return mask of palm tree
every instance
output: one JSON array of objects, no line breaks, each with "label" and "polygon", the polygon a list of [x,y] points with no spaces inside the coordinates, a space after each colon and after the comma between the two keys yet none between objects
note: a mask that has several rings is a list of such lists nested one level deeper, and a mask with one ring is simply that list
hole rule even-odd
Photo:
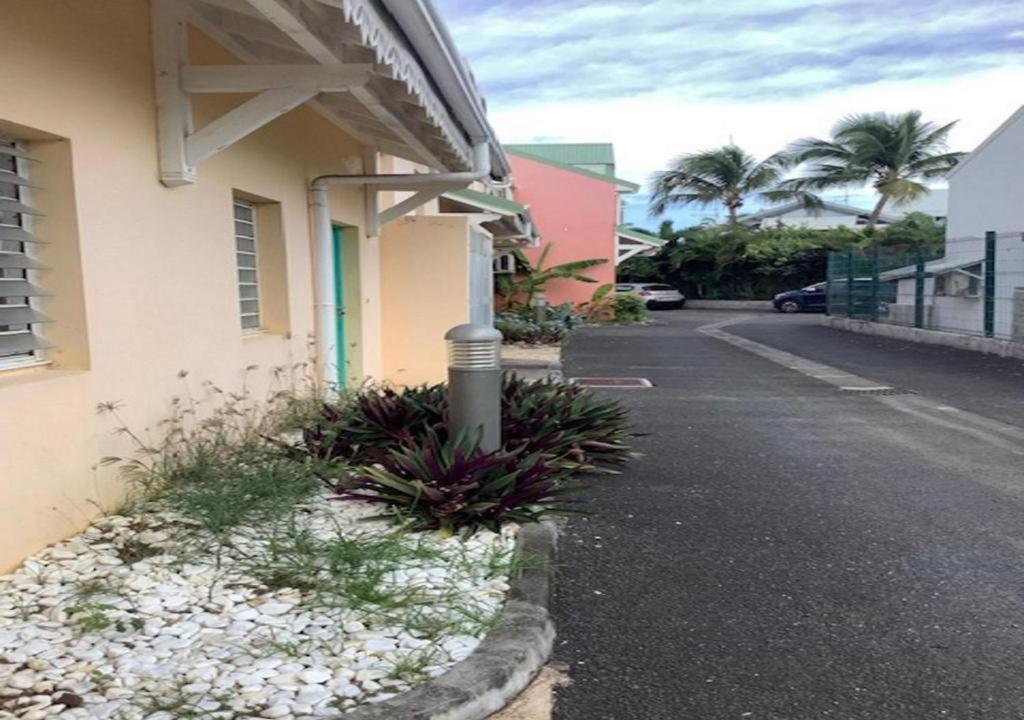
[{"label": "palm tree", "polygon": [[788,157],[779,153],[760,162],[737,146],[731,144],[719,148],[681,156],[674,160],[670,169],[656,173],[653,179],[654,192],[651,199],[650,208],[652,216],[661,214],[671,205],[693,204],[705,207],[719,203],[725,206],[729,215],[729,225],[737,225],[738,212],[747,198],[753,195],[772,202],[792,197],[792,193],[779,192],[779,186],[787,167]]},{"label": "palm tree", "polygon": [[812,206],[822,204],[815,191],[870,183],[879,196],[866,228],[873,230],[885,206],[890,202],[896,205],[903,204],[926,195],[930,191],[922,181],[944,177],[963,157],[963,153],[946,151],[947,137],[956,122],[943,125],[922,121],[920,110],[900,114],[870,113],[846,116],[833,128],[831,140],[804,138],[790,145],[787,150],[793,163],[804,165],[804,175],[784,182],[781,187],[803,195],[805,204]]}]

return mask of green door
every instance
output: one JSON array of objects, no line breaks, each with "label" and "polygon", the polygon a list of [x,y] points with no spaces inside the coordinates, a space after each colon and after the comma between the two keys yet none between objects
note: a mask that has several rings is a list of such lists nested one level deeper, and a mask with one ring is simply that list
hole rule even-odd
[{"label": "green door", "polygon": [[334,225],[333,232],[334,297],[336,308],[336,357],[338,385],[343,388],[347,383],[346,345],[345,328],[344,283],[344,229]]}]

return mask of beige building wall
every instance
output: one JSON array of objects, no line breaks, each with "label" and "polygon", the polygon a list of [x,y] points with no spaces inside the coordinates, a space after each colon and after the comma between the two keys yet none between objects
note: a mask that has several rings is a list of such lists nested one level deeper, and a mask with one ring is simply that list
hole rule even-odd
[{"label": "beige building wall", "polygon": [[446,345],[442,337],[452,327],[469,321],[469,276],[471,223],[469,218],[453,216],[410,216],[386,225],[381,234],[381,267],[383,314],[382,333],[384,378],[389,382],[402,385],[444,382],[447,374]]},{"label": "beige building wall", "polygon": [[[13,2],[4,4],[4,41],[0,46],[0,64],[11,70],[0,77],[0,131],[40,139],[32,147],[44,160],[32,173],[43,188],[35,194],[36,204],[49,214],[37,224],[37,233],[49,240],[42,257],[53,269],[42,274],[38,282],[55,293],[45,309],[58,321],[46,332],[59,344],[45,367],[0,372],[0,507],[4,508],[0,546],[0,570],[9,568],[26,555],[83,527],[99,508],[115,506],[125,486],[110,468],[94,468],[101,456],[126,455],[132,449],[110,417],[96,415],[97,402],[118,401],[124,421],[146,436],[158,436],[157,423],[168,414],[172,398],[186,391],[178,371],[187,371],[192,394],[202,395],[201,383],[208,380],[227,390],[241,388],[247,366],[250,385],[258,395],[266,392],[272,368],[304,361],[314,328],[312,247],[307,201],[308,180],[320,174],[342,172],[363,162],[364,148],[309,108],[296,109],[199,166],[197,184],[168,190],[159,183],[148,10],[145,0]],[[236,195],[259,201],[268,244],[274,245],[261,270],[268,331],[245,335],[239,326],[232,202]],[[400,322],[403,314],[393,298],[386,309],[379,306],[380,266],[376,242],[359,235],[361,342],[375,343],[376,317]],[[433,303],[432,285],[450,285],[451,266],[419,238],[410,243],[422,264],[418,276],[410,272],[386,288],[403,296],[412,289]],[[338,189],[331,198],[336,222],[362,230],[366,198],[360,189]],[[204,37],[193,38],[193,62],[227,62],[231,58]],[[244,98],[209,97],[196,103],[200,124]],[[453,225],[442,243],[456,259],[458,230]],[[434,331],[416,327],[417,337],[439,341]],[[362,362],[367,370],[380,365],[379,357]],[[429,303],[415,312],[430,316]],[[392,368],[415,361],[411,354]],[[445,288],[454,303],[459,291]]]}]

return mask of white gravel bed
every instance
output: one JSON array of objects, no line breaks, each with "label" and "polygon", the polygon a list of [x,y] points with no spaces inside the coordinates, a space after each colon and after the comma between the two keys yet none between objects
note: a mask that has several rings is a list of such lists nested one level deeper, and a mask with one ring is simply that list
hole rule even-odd
[{"label": "white gravel bed", "polygon": [[[395,524],[365,521],[381,508],[318,497],[298,507],[292,518],[231,535],[229,543],[214,543],[183,518],[161,507],[102,518],[80,535],[38,553],[14,573],[0,577],[0,718],[155,720],[182,718],[319,718],[390,697],[442,672],[471,653],[501,608],[507,589],[507,561],[514,548],[514,527],[497,534],[483,531],[467,539],[425,532],[397,535]],[[281,569],[299,568],[321,584],[316,588],[279,577]],[[329,549],[308,556],[297,550],[312,543]],[[362,548],[379,542],[379,554],[360,559]],[[336,568],[347,579],[332,591]]]}]

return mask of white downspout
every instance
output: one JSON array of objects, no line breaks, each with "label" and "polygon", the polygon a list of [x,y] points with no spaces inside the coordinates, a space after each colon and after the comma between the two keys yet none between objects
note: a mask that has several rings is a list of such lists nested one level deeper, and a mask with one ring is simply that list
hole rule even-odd
[{"label": "white downspout", "polygon": [[[345,370],[337,366],[337,318],[338,308],[335,295],[332,224],[329,201],[329,187],[339,185],[365,185],[368,193],[380,188],[415,190],[437,185],[453,190],[467,187],[475,182],[487,181],[491,173],[490,146],[486,142],[474,146],[474,170],[469,172],[448,173],[370,175],[326,175],[315,178],[311,183],[310,194],[311,219],[315,241],[316,276],[315,311],[319,341],[317,345],[324,392],[340,387],[339,374]],[[367,227],[375,225],[378,218],[366,218]]]}]

